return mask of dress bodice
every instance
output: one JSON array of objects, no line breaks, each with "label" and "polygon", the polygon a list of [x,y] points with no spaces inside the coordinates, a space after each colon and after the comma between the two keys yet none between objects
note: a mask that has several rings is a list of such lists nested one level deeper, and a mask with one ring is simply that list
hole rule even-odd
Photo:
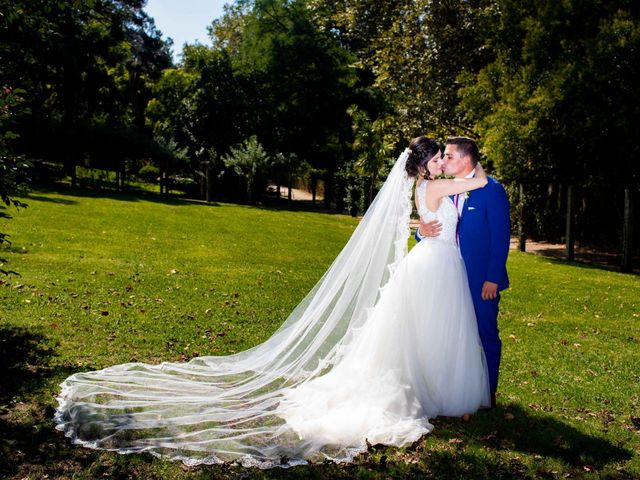
[{"label": "dress bodice", "polygon": [[437,237],[427,237],[423,240],[443,242],[450,244],[457,245],[456,236],[456,229],[459,219],[457,209],[451,199],[447,196],[442,199],[438,208],[435,212],[430,211],[426,205],[426,189],[428,181],[423,181],[416,189],[418,204],[418,213],[424,222],[435,220],[439,221],[442,225],[442,229],[440,233]]}]

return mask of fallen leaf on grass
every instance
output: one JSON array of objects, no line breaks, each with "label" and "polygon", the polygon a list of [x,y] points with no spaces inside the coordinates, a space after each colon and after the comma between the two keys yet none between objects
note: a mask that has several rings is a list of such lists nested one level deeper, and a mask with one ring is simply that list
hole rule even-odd
[{"label": "fallen leaf on grass", "polygon": [[483,440],[488,441],[496,440],[498,431],[494,431],[489,434],[481,437],[479,437]]}]

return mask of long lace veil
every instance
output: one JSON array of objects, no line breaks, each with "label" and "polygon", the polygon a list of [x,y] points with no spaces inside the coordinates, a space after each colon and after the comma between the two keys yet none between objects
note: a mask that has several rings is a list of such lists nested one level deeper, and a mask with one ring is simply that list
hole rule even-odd
[{"label": "long lace veil", "polygon": [[287,390],[327,372],[344,354],[358,329],[362,326],[397,263],[406,255],[413,180],[404,172],[408,153],[406,149],[398,158],[386,181],[346,245],[323,276],[277,331],[265,343],[235,355],[198,357],[186,363],[165,362],[158,365],[131,363],[112,366],[101,370],[74,374],[63,382],[55,417],[56,426],[78,445],[127,453],[147,451],[155,455],[179,459],[189,464],[237,461],[246,466],[270,467],[276,465],[302,463],[307,459],[349,459],[350,453],[345,447],[329,446],[315,452],[296,435],[276,411],[280,400]]}]

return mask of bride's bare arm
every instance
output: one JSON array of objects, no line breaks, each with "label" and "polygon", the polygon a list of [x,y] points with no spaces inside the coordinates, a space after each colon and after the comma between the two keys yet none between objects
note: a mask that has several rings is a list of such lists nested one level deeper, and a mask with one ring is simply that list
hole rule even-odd
[{"label": "bride's bare arm", "polygon": [[449,195],[453,195],[481,188],[485,186],[488,182],[486,174],[482,166],[478,163],[475,168],[475,176],[471,178],[439,179],[430,181],[427,190],[429,196],[439,199]]}]

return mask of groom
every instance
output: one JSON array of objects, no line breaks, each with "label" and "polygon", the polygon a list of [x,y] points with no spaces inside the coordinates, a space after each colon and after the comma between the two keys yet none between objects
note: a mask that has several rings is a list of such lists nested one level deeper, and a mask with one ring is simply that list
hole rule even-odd
[{"label": "groom", "polygon": [[[495,393],[497,389],[501,347],[497,323],[498,309],[500,298],[499,292],[508,287],[509,283],[506,268],[506,263],[510,240],[510,227],[509,204],[504,187],[490,176],[485,187],[451,198],[458,209],[459,219],[457,232],[459,248],[467,270],[468,280],[477,320],[479,332],[488,366],[491,392],[491,406],[495,407]],[[443,157],[443,173],[458,178],[473,177],[479,158],[479,151],[475,141],[466,137],[449,137],[446,142],[446,146]],[[439,235],[441,225],[435,220],[427,223],[421,222],[416,234],[416,240]]]}]

